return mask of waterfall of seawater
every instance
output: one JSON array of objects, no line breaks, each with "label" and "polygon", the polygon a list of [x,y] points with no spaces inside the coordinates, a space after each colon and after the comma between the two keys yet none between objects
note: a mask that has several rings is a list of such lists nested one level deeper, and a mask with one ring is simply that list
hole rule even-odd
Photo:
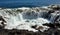
[{"label": "waterfall of seawater", "polygon": [[[6,26],[5,26],[5,29],[19,29],[19,30],[29,30],[29,31],[34,31],[35,32],[35,31],[39,31],[34,29],[34,28],[31,28],[31,26],[37,25],[37,26],[43,26],[42,24],[51,22],[53,19],[52,19],[52,16],[50,14],[51,18],[48,19],[47,17],[49,17],[49,16],[47,16],[48,15],[47,12],[41,11],[40,12],[31,11],[29,9],[26,9],[26,11],[25,10],[22,10],[22,12],[20,11],[20,12],[18,12],[11,9],[3,9],[3,10],[0,10],[0,16],[2,16],[5,20],[6,21]],[[48,27],[47,28],[46,27],[43,30],[47,29]],[[47,16],[47,17],[46,16]],[[53,16],[54,17],[54,16]]]}]

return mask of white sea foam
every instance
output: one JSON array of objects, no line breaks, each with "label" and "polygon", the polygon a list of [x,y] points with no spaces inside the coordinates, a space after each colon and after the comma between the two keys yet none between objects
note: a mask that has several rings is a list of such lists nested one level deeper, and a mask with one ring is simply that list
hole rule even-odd
[{"label": "white sea foam", "polygon": [[[33,32],[39,31],[31,27],[31,26],[37,25],[37,26],[42,26],[44,29],[40,29],[42,32],[48,28],[50,28],[46,26],[43,26],[42,24],[51,22],[47,19],[40,17],[45,14],[43,14],[44,12],[42,13],[42,15],[41,15],[41,12],[22,12],[21,14],[19,11],[18,13],[12,11],[12,13],[10,13],[11,12],[11,9],[7,9],[8,11],[6,11],[6,9],[3,10],[0,10],[0,15],[3,16],[4,19],[8,22],[6,23],[5,29],[19,29],[19,30],[28,30],[28,31],[33,31]],[[26,8],[23,8],[23,9],[26,9]],[[21,8],[20,8],[21,9]],[[28,9],[28,8],[27,8]],[[10,12],[9,11],[10,11]],[[41,15],[41,16],[40,16]]]}]

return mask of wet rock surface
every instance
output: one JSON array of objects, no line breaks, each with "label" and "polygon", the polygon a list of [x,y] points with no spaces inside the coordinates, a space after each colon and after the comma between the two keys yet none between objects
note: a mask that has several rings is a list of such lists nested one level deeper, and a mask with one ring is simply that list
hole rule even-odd
[{"label": "wet rock surface", "polygon": [[60,30],[59,30],[55,28],[51,28],[46,31],[42,32],[41,31],[35,32],[34,32],[26,30],[15,30],[17,29],[11,30],[1,29],[0,31],[0,35],[60,35]]}]

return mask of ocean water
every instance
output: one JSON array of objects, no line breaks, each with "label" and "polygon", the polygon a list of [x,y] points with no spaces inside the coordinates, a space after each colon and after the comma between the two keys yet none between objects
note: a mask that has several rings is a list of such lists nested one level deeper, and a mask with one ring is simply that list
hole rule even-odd
[{"label": "ocean water", "polygon": [[0,7],[7,7],[11,8],[22,7],[35,7],[42,6],[46,6],[52,4],[60,4],[60,0],[0,0]]}]

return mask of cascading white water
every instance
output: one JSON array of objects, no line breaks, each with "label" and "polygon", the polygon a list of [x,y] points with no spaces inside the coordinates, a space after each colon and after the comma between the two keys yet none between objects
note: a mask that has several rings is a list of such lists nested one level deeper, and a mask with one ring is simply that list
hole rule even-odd
[{"label": "cascading white water", "polygon": [[[45,27],[41,24],[48,23],[50,22],[52,18],[49,20],[48,19],[47,17],[46,19],[47,12],[45,11],[46,12],[39,10],[39,12],[36,11],[35,13],[35,10],[29,11],[32,10],[28,8],[27,10],[25,7],[23,12],[20,12],[19,10],[18,14],[16,10],[16,13],[14,10],[10,9],[4,9],[0,10],[0,16],[1,16],[5,19],[7,23],[6,22],[7,26],[6,24],[5,29],[14,29],[25,30],[34,31],[35,32],[39,30],[36,30],[33,28],[30,27],[35,25],[39,26],[43,26],[45,28],[40,31],[42,31],[48,28],[49,27]],[[23,10],[21,7],[20,10]]]}]

